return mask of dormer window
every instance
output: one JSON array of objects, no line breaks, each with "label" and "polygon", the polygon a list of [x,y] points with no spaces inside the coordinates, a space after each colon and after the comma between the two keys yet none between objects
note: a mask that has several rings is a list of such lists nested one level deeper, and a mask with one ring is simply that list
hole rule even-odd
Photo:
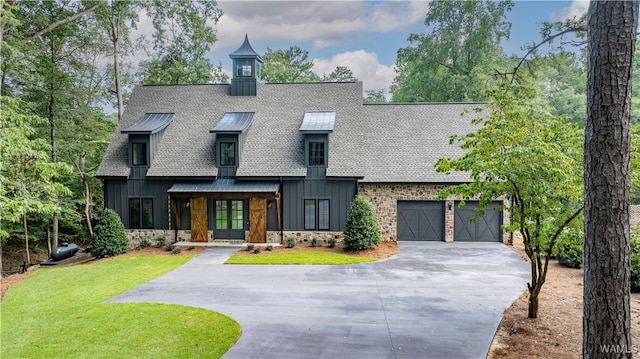
[{"label": "dormer window", "polygon": [[309,161],[309,166],[325,166],[326,163],[325,158],[325,142],[321,141],[309,141],[308,144],[309,151],[308,155]]},{"label": "dormer window", "polygon": [[236,166],[235,146],[235,142],[220,142],[220,166]]},{"label": "dormer window", "polygon": [[147,155],[147,143],[132,143],[132,166],[148,166]]}]

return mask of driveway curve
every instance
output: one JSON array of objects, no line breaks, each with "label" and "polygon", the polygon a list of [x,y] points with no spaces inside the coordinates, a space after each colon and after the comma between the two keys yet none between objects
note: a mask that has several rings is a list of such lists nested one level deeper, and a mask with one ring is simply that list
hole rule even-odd
[{"label": "driveway curve", "polygon": [[208,248],[183,266],[114,298],[109,302],[150,302],[178,304],[204,308],[227,314],[242,325],[242,334],[239,340],[223,357],[230,358],[485,358],[503,312],[525,289],[528,276],[528,264],[502,243],[487,243],[399,242],[399,253],[391,258],[373,263],[334,266],[288,265],[222,265],[237,248]]}]

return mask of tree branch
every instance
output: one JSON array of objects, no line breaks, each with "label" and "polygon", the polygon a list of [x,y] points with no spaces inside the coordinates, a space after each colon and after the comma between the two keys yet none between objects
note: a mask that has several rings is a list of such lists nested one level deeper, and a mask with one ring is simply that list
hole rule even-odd
[{"label": "tree branch", "polygon": [[23,41],[27,43],[31,41],[45,33],[52,31],[58,27],[73,21],[82,16],[95,10],[100,4],[96,4],[84,10],[74,14],[68,17],[61,19],[50,24],[46,27],[27,36]]}]

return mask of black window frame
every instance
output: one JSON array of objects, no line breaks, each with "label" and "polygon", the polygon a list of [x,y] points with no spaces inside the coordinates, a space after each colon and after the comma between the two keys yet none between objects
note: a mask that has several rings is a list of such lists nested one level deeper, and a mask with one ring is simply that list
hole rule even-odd
[{"label": "black window frame", "polygon": [[[236,62],[236,77],[240,77],[249,78],[253,76],[253,66],[252,61],[248,60],[241,60]],[[244,71],[248,68],[248,73]]]},{"label": "black window frame", "polygon": [[308,141],[308,150],[307,154],[308,160],[308,165],[311,167],[322,167],[326,166],[327,161],[326,160],[326,141]]},{"label": "black window frame", "polygon": [[[225,141],[224,142],[220,142],[219,146],[220,152],[220,166],[231,167],[236,166],[237,163],[236,158],[236,151],[235,153],[236,144],[235,142]],[[232,156],[230,158],[227,154],[225,157],[225,153],[229,153],[227,149],[227,151],[223,151],[223,146],[225,145],[230,145],[231,147],[231,152]],[[231,163],[227,161],[231,158],[232,159]]]},{"label": "black window frame", "polygon": [[[153,204],[153,198],[145,197],[138,197],[136,198],[129,198],[128,202],[129,216],[129,229],[154,229]],[[134,211],[134,206],[138,207]]]},{"label": "black window frame", "polygon": [[[304,230],[310,230],[325,231],[330,230],[330,199],[322,198],[319,199],[305,198],[303,202],[303,212]],[[323,209],[326,209],[326,213],[321,213],[321,203],[326,203]],[[312,212],[308,212],[308,208],[313,208]]]},{"label": "black window frame", "polygon": [[[148,166],[148,164],[147,143],[143,142],[132,142],[131,147],[131,160],[132,166]],[[136,157],[137,152],[142,154],[142,159],[141,163],[137,161],[137,155]],[[136,150],[139,146],[140,150]]]}]

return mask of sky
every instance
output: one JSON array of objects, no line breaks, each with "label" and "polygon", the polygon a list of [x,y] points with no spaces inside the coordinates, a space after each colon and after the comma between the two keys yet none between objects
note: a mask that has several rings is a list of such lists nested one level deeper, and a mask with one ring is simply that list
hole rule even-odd
[{"label": "sky", "polygon": [[[309,52],[309,58],[314,64],[313,70],[320,75],[329,74],[337,66],[345,66],[351,69],[356,77],[363,82],[364,90],[388,90],[395,76],[394,66],[398,49],[409,45],[407,39],[411,33],[427,33],[424,21],[430,3],[424,0],[412,1],[268,1],[218,0],[218,5],[224,12],[216,26],[218,39],[208,55],[215,65],[221,63],[225,72],[230,74],[231,60],[227,56],[241,45],[246,33],[253,48],[260,54],[264,54],[268,48],[275,50],[297,46]],[[534,1],[516,0],[508,18],[512,24],[510,39],[502,43],[506,54],[523,54],[522,46],[540,40],[539,30],[542,23],[559,21],[586,13],[589,1]]]}]

